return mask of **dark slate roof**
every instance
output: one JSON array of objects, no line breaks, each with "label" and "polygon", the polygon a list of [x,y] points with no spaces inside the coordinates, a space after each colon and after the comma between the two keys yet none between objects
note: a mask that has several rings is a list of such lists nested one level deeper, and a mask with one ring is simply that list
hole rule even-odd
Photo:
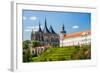
[{"label": "dark slate roof", "polygon": [[65,28],[63,23],[61,33],[66,33]]},{"label": "dark slate roof", "polygon": [[52,34],[56,34],[51,25],[50,26],[49,30]]},{"label": "dark slate roof", "polygon": [[59,31],[62,33],[66,33],[66,31],[62,30],[64,31]]},{"label": "dark slate roof", "polygon": [[45,19],[45,25],[43,31],[45,33],[50,33],[50,32],[47,27],[47,23]]},{"label": "dark slate roof", "polygon": [[43,32],[41,28],[41,25],[39,21],[39,28],[38,32]]}]

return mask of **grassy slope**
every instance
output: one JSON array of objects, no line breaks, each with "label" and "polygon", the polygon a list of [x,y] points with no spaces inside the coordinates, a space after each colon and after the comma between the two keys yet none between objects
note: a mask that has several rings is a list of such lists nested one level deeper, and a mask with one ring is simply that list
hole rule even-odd
[{"label": "grassy slope", "polygon": [[[46,61],[57,61],[68,60],[72,60],[85,59],[90,59],[91,58],[91,54],[90,56],[91,52],[90,54],[91,50],[90,47],[91,49],[90,45],[88,46],[84,46],[80,48],[79,46],[75,46],[63,47],[55,48],[51,48],[42,53],[40,56],[36,57],[34,57],[32,58],[33,62]],[[87,53],[87,54],[86,55],[86,53]]]},{"label": "grassy slope", "polygon": [[39,56],[37,57],[32,58],[33,61],[54,61],[67,60],[71,60],[72,59],[72,55],[77,52],[78,52],[79,48],[80,47],[75,46],[77,47],[73,46],[75,47],[72,46],[70,47],[65,47],[55,48],[51,48],[46,51]]}]

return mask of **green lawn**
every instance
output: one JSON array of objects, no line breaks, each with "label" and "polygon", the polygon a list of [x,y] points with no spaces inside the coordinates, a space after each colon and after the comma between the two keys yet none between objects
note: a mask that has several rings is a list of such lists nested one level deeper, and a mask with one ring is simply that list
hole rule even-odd
[{"label": "green lawn", "polygon": [[33,57],[32,60],[34,62],[49,61],[58,61],[71,60],[75,60],[86,59],[90,59],[91,57],[91,52],[90,45],[87,46],[85,45],[81,47],[77,46],[73,46],[63,47],[54,48],[50,48],[44,52],[40,55],[36,57]]}]

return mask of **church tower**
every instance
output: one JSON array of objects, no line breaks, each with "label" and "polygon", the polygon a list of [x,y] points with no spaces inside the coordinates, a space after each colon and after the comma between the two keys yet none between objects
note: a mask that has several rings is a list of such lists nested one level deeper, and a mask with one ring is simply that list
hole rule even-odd
[{"label": "church tower", "polygon": [[66,34],[65,28],[63,23],[61,31],[60,32],[60,33],[65,34]]},{"label": "church tower", "polygon": [[61,42],[60,40],[60,46],[64,47],[63,46],[64,44],[63,43],[64,37],[66,34],[65,28],[63,23],[60,33],[60,38]]},{"label": "church tower", "polygon": [[34,40],[35,38],[35,33],[32,28],[31,36],[31,40]]}]

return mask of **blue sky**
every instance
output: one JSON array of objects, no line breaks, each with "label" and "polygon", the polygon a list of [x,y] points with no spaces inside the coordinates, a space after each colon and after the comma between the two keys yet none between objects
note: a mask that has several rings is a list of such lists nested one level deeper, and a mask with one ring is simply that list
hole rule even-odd
[{"label": "blue sky", "polygon": [[45,20],[46,18],[47,22],[48,29],[51,24],[55,32],[59,34],[61,30],[62,25],[64,24],[65,25],[65,29],[67,33],[79,32],[82,31],[91,29],[91,13],[84,13],[80,12],[82,13],[76,12],[62,12],[46,11],[41,11],[27,10],[23,10],[22,14],[23,20],[22,18],[23,22],[23,40],[30,40],[30,36],[32,29],[35,31],[39,30],[38,29],[39,23],[40,22],[42,30],[44,27]]}]

